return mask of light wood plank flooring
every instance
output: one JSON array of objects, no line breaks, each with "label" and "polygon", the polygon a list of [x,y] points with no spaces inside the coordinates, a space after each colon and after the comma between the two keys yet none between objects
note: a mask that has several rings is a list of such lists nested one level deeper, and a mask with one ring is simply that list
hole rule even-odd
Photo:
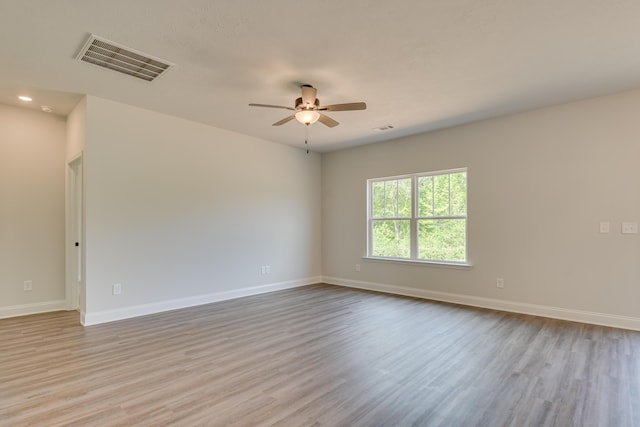
[{"label": "light wood plank flooring", "polygon": [[84,328],[79,325],[77,312],[62,312],[0,320],[0,426],[168,426],[593,426],[640,426],[640,333],[341,288],[327,285],[311,286]]}]

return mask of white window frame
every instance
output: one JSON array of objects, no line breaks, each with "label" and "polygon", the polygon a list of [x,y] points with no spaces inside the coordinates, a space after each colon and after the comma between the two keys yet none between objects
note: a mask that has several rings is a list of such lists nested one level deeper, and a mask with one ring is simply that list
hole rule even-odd
[{"label": "white window frame", "polygon": [[[469,202],[468,195],[468,168],[460,168],[435,171],[367,179],[367,254],[364,258],[375,260],[384,260],[426,264],[442,264],[447,265],[472,266],[469,262],[468,221]],[[384,220],[410,220],[410,258],[386,257],[373,255],[373,223],[382,218],[373,218],[372,189],[373,183],[385,181],[406,179],[411,178],[411,217],[385,217]],[[427,216],[418,216],[418,179],[423,177],[455,174],[463,172],[467,175],[466,202],[466,215]],[[433,220],[444,219],[465,219],[465,261],[445,260],[436,260],[422,259],[418,258],[418,221],[427,219]]]}]

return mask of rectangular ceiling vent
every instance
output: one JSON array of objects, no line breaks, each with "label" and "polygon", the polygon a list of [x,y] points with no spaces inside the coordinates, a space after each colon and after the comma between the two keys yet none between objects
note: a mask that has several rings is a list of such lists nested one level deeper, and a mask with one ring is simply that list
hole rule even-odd
[{"label": "rectangular ceiling vent", "polygon": [[129,75],[150,82],[154,80],[167,72],[174,64],[164,60],[118,44],[91,34],[89,38],[77,56],[77,60],[95,65]]}]

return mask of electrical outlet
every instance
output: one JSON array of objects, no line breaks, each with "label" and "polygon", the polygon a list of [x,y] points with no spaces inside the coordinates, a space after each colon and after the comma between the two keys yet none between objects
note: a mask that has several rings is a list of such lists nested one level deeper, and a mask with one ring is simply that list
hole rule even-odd
[{"label": "electrical outlet", "polygon": [[112,289],[112,294],[115,295],[120,295],[122,292],[122,285],[118,283],[119,284],[113,284]]},{"label": "electrical outlet", "polygon": [[271,267],[272,266],[268,265],[266,267],[266,274],[270,274],[271,272]]},{"label": "electrical outlet", "polygon": [[360,264],[355,264],[355,271],[359,272],[360,270],[361,272],[361,268]]},{"label": "electrical outlet", "polygon": [[609,233],[610,229],[610,223],[608,222],[600,222],[600,233],[604,234]]},{"label": "electrical outlet", "polygon": [[504,279],[502,278],[497,278],[496,283],[496,287],[501,289],[504,288]]},{"label": "electrical outlet", "polygon": [[637,234],[638,232],[638,226],[637,222],[623,222],[622,225],[622,234]]},{"label": "electrical outlet", "polygon": [[32,281],[30,280],[28,280],[23,282],[23,290],[27,292],[29,292],[33,290],[32,285]]}]

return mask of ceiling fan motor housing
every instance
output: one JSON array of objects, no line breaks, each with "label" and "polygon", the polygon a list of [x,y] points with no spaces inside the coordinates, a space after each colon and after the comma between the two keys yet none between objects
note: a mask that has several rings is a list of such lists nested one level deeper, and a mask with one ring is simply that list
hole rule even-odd
[{"label": "ceiling fan motor housing", "polygon": [[[301,109],[305,109],[305,107],[303,104],[302,97],[300,97],[296,99],[295,104],[295,109],[297,110]],[[319,99],[316,98],[315,101],[313,110],[319,107]]]}]

